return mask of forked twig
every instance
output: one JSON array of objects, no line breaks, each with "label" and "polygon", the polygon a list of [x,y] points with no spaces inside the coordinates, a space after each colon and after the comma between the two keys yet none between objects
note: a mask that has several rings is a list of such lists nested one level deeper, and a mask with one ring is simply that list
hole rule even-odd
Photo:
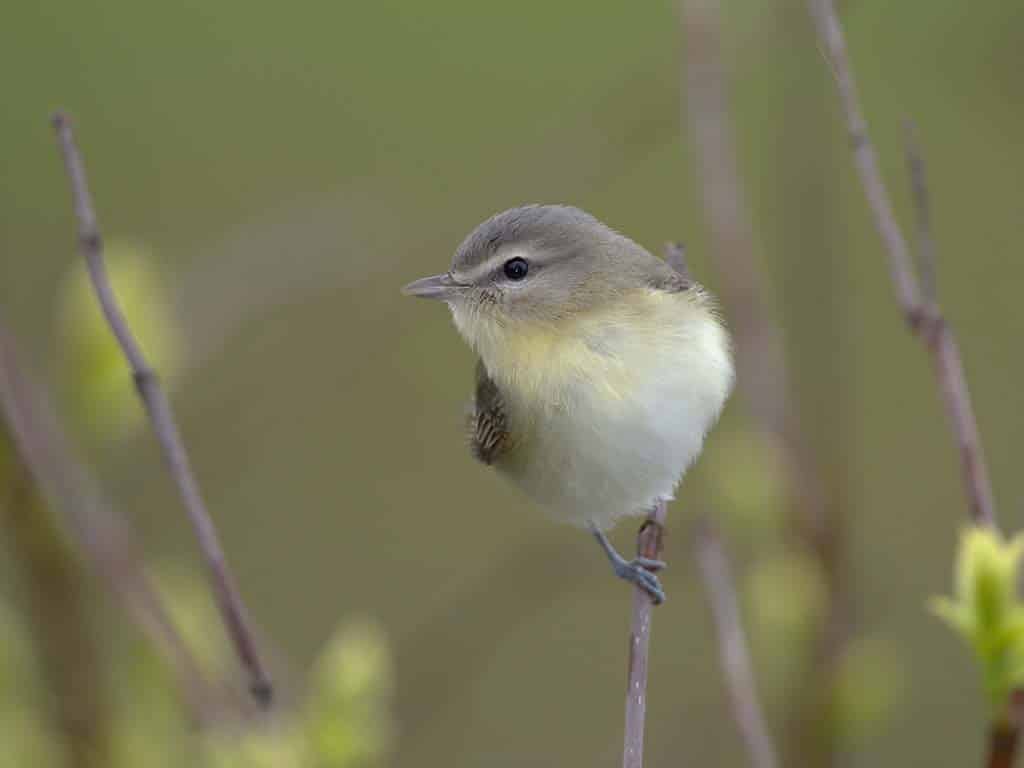
[{"label": "forked twig", "polygon": [[101,238],[82,160],[74,139],[70,121],[63,113],[56,113],[52,121],[58,139],[70,185],[74,210],[78,223],[78,243],[103,313],[132,371],[134,382],[162,449],[171,475],[178,488],[203,553],[215,598],[239,657],[249,676],[250,688],[257,700],[266,705],[272,699],[272,686],[258,653],[255,640],[242,602],[235,586],[214,526],[203,501],[167,397],[132,332],[117,301],[106,271]]},{"label": "forked twig", "polygon": [[925,289],[923,294],[906,241],[897,221],[880,169],[859,101],[843,32],[832,0],[810,0],[821,43],[830,64],[844,112],[855,163],[876,228],[883,242],[899,304],[909,326],[922,342],[930,354],[945,408],[959,448],[962,473],[971,518],[980,525],[996,526],[993,494],[982,450],[975,416],[957,343],[935,300],[934,289],[934,253],[929,226],[927,195],[924,187],[923,164],[915,142],[910,142],[910,158],[919,226],[925,230],[920,252]]},{"label": "forked twig", "polygon": [[[949,421],[959,449],[964,488],[970,517],[976,525],[997,528],[994,499],[958,345],[938,305],[935,284],[935,257],[923,157],[912,129],[908,128],[906,152],[919,239],[917,275],[904,237],[896,219],[879,167],[856,90],[853,73],[841,24],[832,0],[809,0],[821,42],[833,73],[851,139],[855,164],[877,229],[885,247],[898,300],[908,326],[924,345],[930,356]],[[1013,691],[1006,715],[990,727],[987,760],[989,768],[1009,768],[1015,761],[1024,714],[1024,691]]]}]

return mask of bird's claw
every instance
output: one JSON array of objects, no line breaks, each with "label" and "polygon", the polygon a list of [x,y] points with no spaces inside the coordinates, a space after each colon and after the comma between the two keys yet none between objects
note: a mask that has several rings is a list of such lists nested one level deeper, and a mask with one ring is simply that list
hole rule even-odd
[{"label": "bird's claw", "polygon": [[644,590],[651,598],[655,605],[665,602],[665,593],[654,571],[664,568],[666,564],[662,561],[639,557],[629,561],[622,561],[614,564],[614,570],[617,576],[631,583]]}]

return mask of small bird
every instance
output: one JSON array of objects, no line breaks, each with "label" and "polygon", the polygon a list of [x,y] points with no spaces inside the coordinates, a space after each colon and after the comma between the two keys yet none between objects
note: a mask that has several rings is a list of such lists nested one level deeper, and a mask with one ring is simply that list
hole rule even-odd
[{"label": "small bird", "polygon": [[644,558],[628,560],[615,551],[604,532],[621,516],[646,514],[658,501],[670,499],[683,475],[697,457],[730,392],[734,376],[730,340],[709,293],[690,278],[582,210],[564,205],[525,205],[492,216],[473,230],[457,249],[448,272],[414,281],[403,289],[404,294],[446,302],[458,330],[477,355],[475,394],[469,421],[470,448],[477,460],[494,467],[558,520],[590,529],[601,545],[618,576],[643,588],[657,604],[665,594],[655,573],[665,563]]}]

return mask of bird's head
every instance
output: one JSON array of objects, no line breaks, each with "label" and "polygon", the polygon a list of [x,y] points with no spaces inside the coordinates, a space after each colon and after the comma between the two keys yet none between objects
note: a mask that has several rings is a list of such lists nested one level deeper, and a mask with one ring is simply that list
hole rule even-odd
[{"label": "bird's head", "polygon": [[448,272],[418,280],[403,288],[407,295],[444,300],[451,308],[458,329],[475,348],[482,340],[511,333],[554,332],[570,324],[577,315],[611,306],[625,294],[648,283],[653,271],[668,269],[661,260],[580,209],[560,205],[530,205],[501,212],[482,223],[459,245]]}]

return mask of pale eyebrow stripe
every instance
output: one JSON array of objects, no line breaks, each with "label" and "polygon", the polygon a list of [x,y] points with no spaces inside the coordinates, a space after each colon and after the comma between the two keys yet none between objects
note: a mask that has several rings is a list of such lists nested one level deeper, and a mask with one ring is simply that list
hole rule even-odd
[{"label": "pale eyebrow stripe", "polygon": [[486,260],[467,271],[454,272],[454,277],[460,282],[472,283],[489,274],[495,270],[506,261],[512,258],[519,257],[529,260],[536,259],[529,250],[520,246],[509,246],[500,248]]}]

